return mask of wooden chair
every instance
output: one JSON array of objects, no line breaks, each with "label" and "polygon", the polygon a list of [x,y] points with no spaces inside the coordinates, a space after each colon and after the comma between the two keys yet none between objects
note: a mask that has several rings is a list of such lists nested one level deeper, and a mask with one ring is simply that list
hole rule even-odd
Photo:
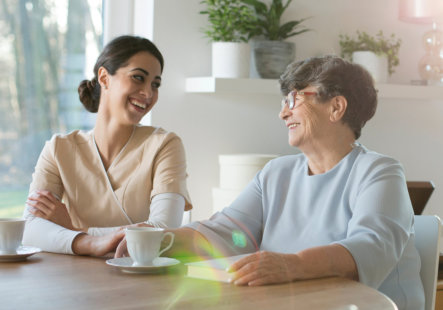
[{"label": "wooden chair", "polygon": [[407,186],[410,197],[414,211],[414,215],[418,215],[422,214],[423,210],[431,195],[434,190],[434,184],[430,181],[407,181]]}]

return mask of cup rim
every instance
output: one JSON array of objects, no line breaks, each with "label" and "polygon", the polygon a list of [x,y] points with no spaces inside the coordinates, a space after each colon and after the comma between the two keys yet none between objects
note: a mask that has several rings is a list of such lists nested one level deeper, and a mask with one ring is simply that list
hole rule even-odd
[{"label": "cup rim", "polygon": [[151,232],[155,232],[164,231],[164,228],[154,227],[128,227],[124,229],[126,230],[124,231],[138,231]]}]

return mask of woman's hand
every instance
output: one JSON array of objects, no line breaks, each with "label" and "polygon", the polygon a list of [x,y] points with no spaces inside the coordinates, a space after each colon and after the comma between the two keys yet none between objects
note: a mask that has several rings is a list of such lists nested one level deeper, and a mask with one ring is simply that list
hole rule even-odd
[{"label": "woman's hand", "polygon": [[74,240],[72,244],[72,249],[74,253],[80,255],[103,256],[115,251],[117,247],[125,235],[124,229],[120,229],[116,231],[103,236],[93,236],[86,234],[79,234]]},{"label": "woman's hand", "polygon": [[236,285],[244,285],[255,286],[268,284],[283,283],[292,281],[295,278],[292,272],[296,264],[294,261],[294,255],[263,251],[261,251],[242,258],[230,266],[229,271],[233,273],[232,282]]},{"label": "woman's hand", "polygon": [[[129,256],[127,250],[126,246],[125,231],[124,229],[128,227],[154,227],[145,223],[138,223],[120,227],[118,230],[113,232],[106,235],[100,236],[93,236],[86,234],[81,234],[76,237],[72,244],[73,253],[81,255],[104,256],[114,251],[116,252],[115,257],[117,257]],[[118,256],[117,253],[122,253]]]},{"label": "woman's hand", "polygon": [[27,204],[32,207],[28,209],[34,216],[42,218],[64,227],[72,230],[76,230],[73,225],[69,214],[65,204],[58,200],[51,192],[44,190],[40,191],[36,191],[28,197]]},{"label": "woman's hand", "polygon": [[123,238],[118,245],[116,250],[115,253],[114,257],[117,258],[121,257],[125,257],[129,256],[129,254],[127,248],[127,243],[125,238]]}]

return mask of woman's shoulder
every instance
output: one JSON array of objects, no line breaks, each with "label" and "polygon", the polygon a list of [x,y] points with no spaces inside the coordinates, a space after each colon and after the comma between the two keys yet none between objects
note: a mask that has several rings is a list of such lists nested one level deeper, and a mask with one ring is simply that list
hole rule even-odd
[{"label": "woman's shoulder", "polygon": [[400,164],[400,162],[394,158],[388,155],[377,152],[369,149],[363,145],[361,144],[357,144],[356,147],[358,150],[357,160],[362,163],[371,164]]},{"label": "woman's shoulder", "polygon": [[303,166],[306,162],[306,158],[304,154],[303,153],[299,153],[297,154],[289,155],[285,155],[279,156],[267,162],[263,170],[268,171],[287,170],[285,171],[296,169]]},{"label": "woman's shoulder", "polygon": [[371,150],[360,144],[356,146],[358,147],[357,154],[354,165],[358,170],[362,170],[367,172],[371,171],[375,173],[384,170],[384,171],[399,172],[404,170],[402,164],[396,159],[390,156]]},{"label": "woman's shoulder", "polygon": [[292,165],[304,161],[306,157],[305,156],[303,153],[297,153],[299,154],[294,154],[277,156],[277,157],[269,161],[269,163],[271,163],[274,165],[280,166],[281,165],[283,166],[288,165]]},{"label": "woman's shoulder", "polygon": [[172,140],[176,140],[181,143],[180,137],[174,132],[168,131],[160,127],[150,126],[138,125],[134,134],[134,138],[140,142],[146,145],[162,145]]},{"label": "woman's shoulder", "polygon": [[153,126],[141,125],[137,125],[135,128],[137,134],[143,136],[147,137],[148,136],[157,136],[176,135],[175,133],[168,131],[161,127]]},{"label": "woman's shoulder", "polygon": [[75,130],[68,133],[59,133],[53,134],[51,138],[48,142],[49,144],[53,144],[54,146],[59,145],[80,144],[84,143],[88,143],[92,137],[92,131],[76,130]]},{"label": "woman's shoulder", "polygon": [[41,155],[46,156],[54,156],[62,158],[66,158],[72,156],[77,148],[80,144],[84,144],[92,141],[92,131],[77,130],[67,133],[57,133],[53,134],[51,138],[47,140],[42,150]]}]

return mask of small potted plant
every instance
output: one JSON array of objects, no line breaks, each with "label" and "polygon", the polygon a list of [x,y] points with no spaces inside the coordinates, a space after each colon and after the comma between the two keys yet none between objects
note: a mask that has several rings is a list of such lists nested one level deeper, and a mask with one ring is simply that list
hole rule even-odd
[{"label": "small potted plant", "polygon": [[387,38],[386,38],[381,30],[374,37],[364,32],[357,31],[357,38],[352,38],[347,35],[340,35],[340,39],[339,43],[341,48],[341,56],[356,63],[358,63],[365,67],[372,75],[375,81],[381,83],[386,83],[388,76],[394,73],[394,68],[399,65],[398,53],[401,45],[401,39],[396,38],[394,34]]},{"label": "small potted plant", "polygon": [[253,9],[242,0],[204,0],[199,2],[207,7],[199,13],[207,15],[209,24],[202,30],[205,34],[212,42],[212,74],[214,77],[235,78],[240,78],[249,77],[250,49],[248,42],[253,34],[256,21]]},{"label": "small potted plant", "polygon": [[288,0],[284,4],[282,0],[272,0],[268,7],[262,0],[243,0],[254,8],[257,18],[255,27],[253,31],[253,35],[256,39],[254,40],[253,49],[256,67],[258,74],[263,78],[278,78],[285,69],[288,64],[294,60],[295,56],[295,43],[285,41],[286,39],[306,32],[310,30],[301,25],[307,18],[289,21],[283,24],[281,20],[282,16],[292,1]]}]

